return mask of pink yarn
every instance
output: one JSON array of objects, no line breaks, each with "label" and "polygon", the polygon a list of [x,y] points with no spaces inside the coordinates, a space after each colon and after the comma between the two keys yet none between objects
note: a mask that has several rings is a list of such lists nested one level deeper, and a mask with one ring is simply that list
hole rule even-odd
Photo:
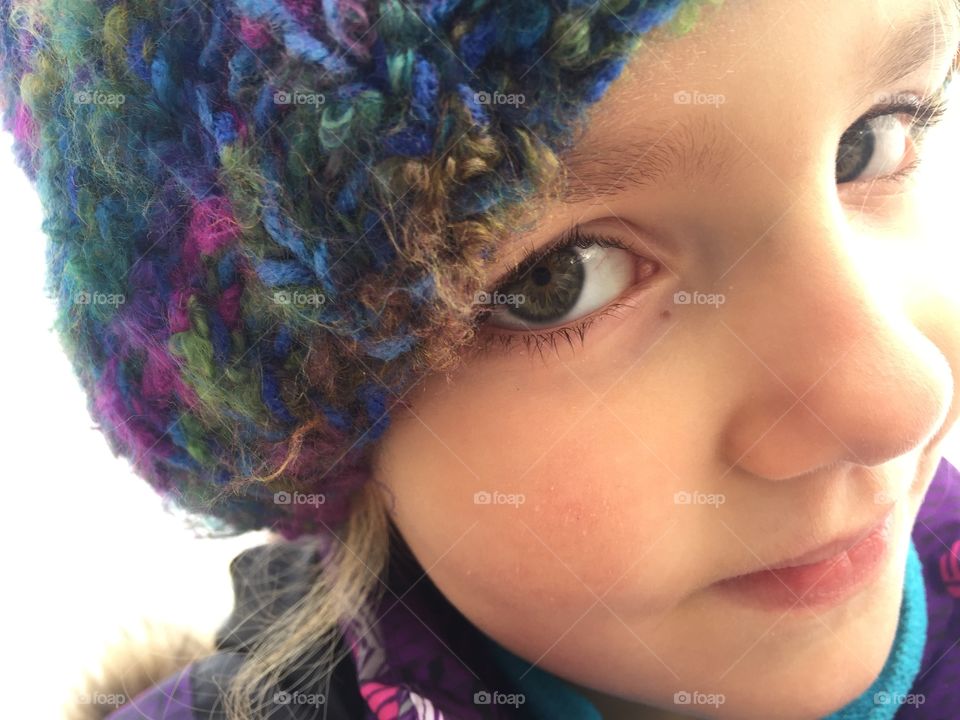
[{"label": "pink yarn", "polygon": [[241,17],[240,24],[240,35],[242,40],[250,49],[255,50],[265,47],[272,41],[272,35],[267,24],[262,22],[252,20],[246,17]]},{"label": "pink yarn", "polygon": [[187,248],[194,246],[204,255],[211,255],[232,242],[240,235],[240,229],[233,215],[232,207],[228,199],[222,196],[211,196],[197,203],[192,210],[187,232],[186,240]]},{"label": "pink yarn", "polygon": [[31,151],[35,151],[38,147],[38,128],[32,114],[25,104],[17,102],[13,131],[14,136],[17,141],[30,147]]},{"label": "pink yarn", "polygon": [[238,283],[225,289],[218,300],[218,312],[223,319],[226,325],[231,331],[237,329],[239,324],[241,307],[240,300],[243,288]]}]

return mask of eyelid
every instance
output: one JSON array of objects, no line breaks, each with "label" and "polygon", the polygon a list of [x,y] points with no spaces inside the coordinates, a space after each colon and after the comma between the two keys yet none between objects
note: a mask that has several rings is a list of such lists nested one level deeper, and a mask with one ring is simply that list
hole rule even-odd
[{"label": "eyelid", "polygon": [[948,107],[946,88],[942,87],[931,95],[924,96],[912,93],[904,93],[894,97],[909,98],[911,99],[887,103],[879,103],[862,115],[856,121],[853,126],[882,116],[903,114],[909,116],[914,124],[924,123],[932,125],[944,115]]},{"label": "eyelid", "polygon": [[921,161],[920,152],[926,132],[942,121],[948,110],[947,84],[951,76],[948,74],[948,78],[938,90],[926,96],[914,93],[903,93],[897,97],[910,97],[910,100],[876,105],[858,118],[850,128],[854,128],[866,122],[880,117],[904,115],[910,119],[906,131],[910,137],[911,151],[915,157],[907,165],[890,174],[847,181],[837,185],[849,190],[855,190],[865,186],[872,189],[882,184],[899,184],[919,167]]},{"label": "eyelid", "polygon": [[606,233],[585,230],[579,222],[571,221],[568,227],[551,241],[537,248],[533,248],[509,269],[500,274],[492,281],[488,283],[487,292],[492,292],[521,275],[525,271],[552,253],[582,243],[583,248],[590,244],[596,244],[606,247],[616,247],[626,250],[630,250],[629,246]]}]

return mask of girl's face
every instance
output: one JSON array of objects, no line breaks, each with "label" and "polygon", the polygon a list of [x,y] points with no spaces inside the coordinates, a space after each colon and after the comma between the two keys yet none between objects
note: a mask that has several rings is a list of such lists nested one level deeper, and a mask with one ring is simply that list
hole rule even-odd
[{"label": "girl's face", "polygon": [[[826,715],[866,690],[882,668],[895,634],[910,530],[940,456],[941,442],[960,412],[953,379],[960,364],[960,303],[954,238],[924,204],[923,177],[910,171],[925,120],[910,118],[917,100],[933,96],[947,75],[960,34],[951,24],[941,27],[932,0],[808,0],[803,3],[731,3],[706,15],[693,34],[643,45],[599,105],[570,162],[570,198],[551,202],[534,231],[510,238],[490,276],[490,290],[500,289],[475,349],[452,377],[428,377],[410,393],[379,448],[374,471],[395,498],[391,516],[432,580],[469,620],[508,649],[552,673],[604,694],[712,718],[808,718]],[[842,570],[814,587],[808,573],[777,586],[723,580],[787,562],[840,539],[844,549],[866,535],[892,511],[890,542],[874,568],[851,586]],[[550,246],[575,225],[578,243],[524,264],[530,253]],[[674,705],[675,693],[685,693],[708,704]]]}]

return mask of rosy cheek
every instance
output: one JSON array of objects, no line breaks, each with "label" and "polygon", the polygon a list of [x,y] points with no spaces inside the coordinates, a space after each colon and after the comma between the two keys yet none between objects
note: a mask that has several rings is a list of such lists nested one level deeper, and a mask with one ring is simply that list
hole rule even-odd
[{"label": "rosy cheek", "polygon": [[655,544],[676,542],[677,534],[665,535],[674,522],[673,481],[609,408],[595,402],[596,396],[574,384],[556,384],[545,392],[491,390],[491,383],[470,384],[461,377],[454,394],[425,392],[414,405],[415,415],[398,419],[384,440],[384,479],[397,495],[399,527],[421,561],[442,588],[492,612],[519,603],[521,594],[538,597],[557,611],[581,613],[603,595],[607,601],[626,596],[634,607],[645,603],[653,587],[660,594],[668,556],[656,550]]},{"label": "rosy cheek", "polygon": [[632,593],[640,579],[659,576],[664,555],[647,551],[670,529],[672,505],[665,505],[665,494],[654,488],[667,485],[654,471],[641,472],[622,460],[637,450],[610,425],[604,438],[587,439],[581,444],[559,444],[541,460],[526,481],[528,499],[523,517],[528,536],[539,545],[548,547],[549,560],[573,582],[580,581],[598,595]]}]

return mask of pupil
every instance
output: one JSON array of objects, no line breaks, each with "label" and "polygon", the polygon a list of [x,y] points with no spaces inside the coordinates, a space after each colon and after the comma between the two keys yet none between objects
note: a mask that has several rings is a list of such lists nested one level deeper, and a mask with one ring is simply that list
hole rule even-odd
[{"label": "pupil", "polygon": [[547,285],[550,281],[551,277],[551,273],[549,269],[543,266],[539,266],[534,268],[531,274],[531,278],[536,285],[541,286]]},{"label": "pupil", "polygon": [[873,155],[875,147],[875,141],[872,131],[860,127],[849,131],[842,136],[838,153],[836,167],[836,183],[849,182],[857,178],[868,165]]},{"label": "pupil", "polygon": [[580,255],[574,248],[556,250],[500,289],[503,294],[523,298],[521,302],[507,306],[505,310],[516,317],[532,324],[544,324],[560,320],[574,308],[580,296],[585,280],[585,269]]}]

